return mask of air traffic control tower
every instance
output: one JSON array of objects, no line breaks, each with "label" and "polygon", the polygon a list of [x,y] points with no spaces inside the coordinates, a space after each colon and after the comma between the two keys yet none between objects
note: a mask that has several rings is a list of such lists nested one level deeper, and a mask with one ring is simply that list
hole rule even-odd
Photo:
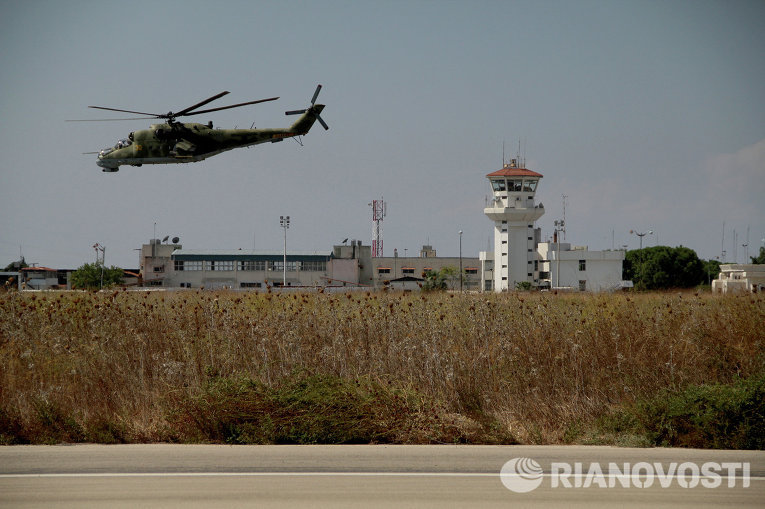
[{"label": "air traffic control tower", "polygon": [[537,258],[536,245],[539,241],[539,230],[535,230],[535,222],[545,213],[542,204],[535,205],[534,198],[541,174],[519,166],[515,158],[509,164],[505,164],[503,168],[487,175],[492,187],[493,197],[487,204],[484,212],[494,223],[494,244],[493,287],[494,291],[515,290],[518,283],[528,282],[536,286],[535,276],[537,267],[534,262]]}]

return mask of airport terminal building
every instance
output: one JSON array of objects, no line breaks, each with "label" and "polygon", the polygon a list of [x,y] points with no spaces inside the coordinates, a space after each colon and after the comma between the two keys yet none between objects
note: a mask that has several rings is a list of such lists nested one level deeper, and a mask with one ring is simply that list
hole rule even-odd
[{"label": "airport terminal building", "polygon": [[[262,290],[281,287],[304,288],[384,288],[410,290],[419,289],[424,281],[424,272],[449,266],[458,269],[461,261],[464,269],[462,284],[463,290],[478,290],[480,286],[479,263],[478,258],[438,257],[431,246],[423,246],[419,257],[382,257],[372,258],[370,246],[353,239],[350,245],[335,245],[331,251],[287,251],[285,265],[285,253],[281,251],[231,250],[189,250],[178,244],[165,244],[156,238],[141,247],[140,267],[144,287],[215,289],[239,289]],[[458,275],[448,281],[449,289],[459,289],[460,281]]]},{"label": "airport terminal building", "polygon": [[337,255],[332,251],[290,251],[286,253],[277,251],[240,250],[189,250],[178,244],[163,244],[156,238],[141,247],[140,264],[144,287],[222,289],[265,289],[271,287],[321,287],[336,284],[341,286],[350,284],[357,285],[363,280],[362,272],[359,268],[359,253],[354,253],[356,258],[340,258],[344,253],[339,248]]}]

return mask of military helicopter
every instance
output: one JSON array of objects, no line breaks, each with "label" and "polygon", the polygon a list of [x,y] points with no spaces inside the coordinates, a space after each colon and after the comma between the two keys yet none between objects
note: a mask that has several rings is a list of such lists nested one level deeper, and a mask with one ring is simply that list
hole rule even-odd
[{"label": "military helicopter", "polygon": [[308,107],[304,109],[284,112],[288,115],[302,115],[297,121],[287,128],[214,129],[211,121],[206,124],[176,122],[177,118],[203,114],[228,109],[277,100],[275,97],[202,110],[197,109],[230,93],[225,91],[179,111],[160,114],[97,106],[88,106],[90,108],[142,115],[147,116],[128,119],[97,119],[106,120],[165,119],[165,123],[151,125],[149,129],[139,130],[131,132],[126,139],[119,140],[113,147],[106,148],[98,152],[97,164],[105,172],[117,172],[122,164],[139,167],[145,164],[161,164],[197,162],[229,150],[270,142],[273,143],[307,134],[317,119],[326,130],[330,129],[320,115],[325,106],[315,102],[322,87],[319,83]]}]

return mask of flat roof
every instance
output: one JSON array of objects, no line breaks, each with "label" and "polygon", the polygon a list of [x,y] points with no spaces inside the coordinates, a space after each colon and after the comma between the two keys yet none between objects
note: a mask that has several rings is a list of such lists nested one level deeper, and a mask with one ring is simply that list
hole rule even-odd
[{"label": "flat roof", "polygon": [[[188,250],[178,249],[172,252],[171,259],[181,261],[276,261],[283,260],[285,251],[236,250]],[[332,256],[332,251],[287,251],[287,261],[322,261],[329,260]]]}]

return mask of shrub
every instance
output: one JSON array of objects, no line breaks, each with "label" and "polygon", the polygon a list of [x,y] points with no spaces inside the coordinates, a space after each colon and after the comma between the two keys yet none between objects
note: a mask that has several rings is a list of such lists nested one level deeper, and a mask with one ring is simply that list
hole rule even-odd
[{"label": "shrub", "polygon": [[653,398],[640,401],[631,407],[617,410],[598,420],[601,431],[618,435],[635,434],[644,436],[648,444],[658,446],[728,449],[765,449],[765,374],[738,380],[731,384],[691,385],[680,391],[665,390]]},{"label": "shrub", "polygon": [[718,384],[691,386],[678,393],[666,392],[649,401],[640,404],[637,409],[638,420],[645,429],[649,439],[655,445],[723,449],[765,449],[765,375],[739,380],[732,384]]},{"label": "shrub", "polygon": [[465,442],[472,441],[514,443],[508,433],[493,428],[484,431],[477,422],[469,429],[452,421],[443,408],[429,402],[421,395],[364,378],[351,380],[328,375],[312,375],[303,373],[279,388],[271,388],[247,376],[212,377],[199,394],[183,397],[175,401],[168,420],[178,432],[176,439],[186,441],[205,441],[244,444],[335,444]]}]

